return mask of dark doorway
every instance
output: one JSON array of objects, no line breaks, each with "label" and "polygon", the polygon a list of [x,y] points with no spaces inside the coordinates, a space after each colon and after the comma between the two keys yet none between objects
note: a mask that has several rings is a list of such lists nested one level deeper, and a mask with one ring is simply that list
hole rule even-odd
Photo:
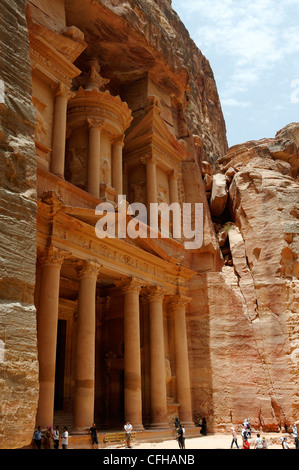
[{"label": "dark doorway", "polygon": [[64,387],[65,365],[65,357],[66,335],[66,320],[58,320],[57,339],[56,359],[55,382],[55,391],[54,410],[63,410],[64,406]]}]

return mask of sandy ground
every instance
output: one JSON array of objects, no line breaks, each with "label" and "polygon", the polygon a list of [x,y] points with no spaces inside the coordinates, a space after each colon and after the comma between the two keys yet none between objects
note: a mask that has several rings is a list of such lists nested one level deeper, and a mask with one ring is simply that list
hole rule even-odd
[{"label": "sandy ground", "polygon": [[[197,438],[189,438],[186,435],[186,449],[230,449],[232,438],[230,434],[216,434],[214,435],[210,435]],[[135,449],[179,449],[176,439],[153,443],[142,443],[134,442],[131,447]],[[268,449],[282,449],[280,439],[282,435],[276,434],[266,434],[261,433],[261,437],[265,436],[268,443]],[[295,448],[292,437],[288,437],[288,442],[291,450]],[[254,449],[254,442],[256,438],[255,433],[250,441],[250,449]],[[107,446],[106,449],[110,448],[112,449],[123,448],[123,446]],[[242,446],[242,438],[238,436],[238,444],[241,449]],[[233,449],[238,450],[234,445]]]}]

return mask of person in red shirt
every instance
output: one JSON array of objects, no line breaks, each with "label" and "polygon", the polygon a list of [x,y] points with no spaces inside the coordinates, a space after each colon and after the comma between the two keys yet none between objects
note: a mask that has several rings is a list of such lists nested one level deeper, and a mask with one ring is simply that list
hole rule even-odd
[{"label": "person in red shirt", "polygon": [[243,449],[250,449],[250,445],[246,437],[243,437]]}]

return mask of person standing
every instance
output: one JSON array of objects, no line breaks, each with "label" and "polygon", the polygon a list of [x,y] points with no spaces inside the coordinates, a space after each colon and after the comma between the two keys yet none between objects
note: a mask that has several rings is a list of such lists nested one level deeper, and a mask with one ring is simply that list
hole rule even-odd
[{"label": "person standing", "polygon": [[287,438],[285,437],[280,439],[282,439],[282,448],[285,449],[289,449],[289,446],[287,442]]},{"label": "person standing", "polygon": [[177,430],[177,436],[178,444],[180,449],[183,449],[183,436],[184,436],[183,432],[182,425],[180,424]]},{"label": "person standing", "polygon": [[93,449],[98,448],[98,441],[97,432],[97,428],[95,423],[93,423],[91,428],[89,430],[91,436]]},{"label": "person standing", "polygon": [[125,432],[126,444],[126,448],[131,448],[131,444],[130,446],[131,440],[131,433],[133,429],[133,427],[129,420],[128,419],[125,423],[124,428]]},{"label": "person standing", "polygon": [[183,432],[182,443],[183,448],[182,446],[183,449],[187,448],[185,446],[185,429],[183,424],[182,427]]},{"label": "person standing", "polygon": [[56,426],[54,431],[53,431],[54,447],[56,449],[60,448],[59,447],[59,426]]},{"label": "person standing", "polygon": [[41,449],[42,435],[41,431],[41,427],[39,426],[38,426],[33,435],[33,440],[34,440],[36,445],[38,449]]},{"label": "person standing", "polygon": [[237,435],[235,430],[233,426],[231,429],[232,433],[232,437],[233,437],[231,444],[231,449],[232,449],[234,444],[236,444],[236,446],[239,450],[239,448],[237,440]]},{"label": "person standing", "polygon": [[68,430],[66,426],[65,425],[63,429],[62,440],[62,449],[67,449],[68,445]]},{"label": "person standing", "polygon": [[295,448],[297,449],[299,448],[298,435],[297,426],[295,422],[293,426],[292,425],[293,433]]},{"label": "person standing", "polygon": [[250,449],[250,447],[249,443],[247,439],[247,437],[243,437],[243,447],[241,448],[246,449]]},{"label": "person standing", "polygon": [[49,424],[45,433],[46,443],[46,448],[49,449],[53,449],[54,447],[54,442],[52,426],[50,425]]},{"label": "person standing", "polygon": [[255,449],[263,449],[263,441],[261,437],[260,438],[260,434],[257,434],[257,437],[255,441]]},{"label": "person standing", "polygon": [[263,449],[268,449],[268,444],[266,439],[265,438],[265,437],[262,438],[263,444]]}]

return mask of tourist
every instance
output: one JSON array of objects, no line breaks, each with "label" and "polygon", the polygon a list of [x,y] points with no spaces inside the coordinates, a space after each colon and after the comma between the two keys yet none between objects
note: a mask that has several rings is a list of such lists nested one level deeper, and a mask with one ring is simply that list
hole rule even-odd
[{"label": "tourist", "polygon": [[49,425],[45,433],[46,443],[46,448],[49,449],[53,449],[54,447],[54,440],[52,427],[53,426]]},{"label": "tourist", "polygon": [[266,439],[265,438],[265,437],[262,438],[263,444],[263,449],[268,449],[268,444]]},{"label": "tourist", "polygon": [[98,441],[97,432],[97,428],[95,423],[93,423],[91,429],[90,427],[89,432],[91,436],[93,449],[98,448]]},{"label": "tourist", "polygon": [[231,444],[231,449],[233,448],[233,444],[235,443],[237,448],[239,449],[238,443],[237,440],[237,435],[235,430],[233,426],[231,429],[233,438]]},{"label": "tourist", "polygon": [[131,440],[131,433],[133,429],[133,427],[129,420],[128,419],[125,423],[124,427],[125,431],[126,444],[126,448],[131,448],[131,444],[130,446]]},{"label": "tourist", "polygon": [[292,425],[293,433],[295,448],[297,449],[299,448],[298,437],[298,435],[297,426],[295,422],[293,426]]},{"label": "tourist", "polygon": [[247,439],[247,437],[243,437],[243,444],[242,448],[245,449],[250,449],[250,445]]},{"label": "tourist", "polygon": [[249,438],[249,434],[248,429],[246,424],[245,423],[241,433],[242,438],[248,439]]},{"label": "tourist", "polygon": [[207,427],[206,418],[204,417],[202,421],[201,432],[202,435],[206,436],[207,432]]},{"label": "tourist", "polygon": [[53,431],[54,447],[56,449],[60,448],[59,447],[59,426],[56,426],[55,430]]},{"label": "tourist", "polygon": [[176,430],[179,428],[180,424],[180,422],[178,418],[176,417],[174,420],[174,425]]},{"label": "tourist", "polygon": [[38,449],[41,449],[42,435],[40,426],[38,426],[33,435],[33,440],[34,440],[36,445]]},{"label": "tourist", "polygon": [[182,425],[180,424],[177,430],[177,436],[178,444],[180,449],[183,449],[183,440],[184,434],[183,432]]},{"label": "tourist", "polygon": [[62,449],[67,449],[68,445],[68,431],[66,426],[65,425],[63,429],[62,440]]},{"label": "tourist", "polygon": [[263,441],[261,437],[260,438],[260,434],[257,434],[257,437],[255,441],[255,449],[263,449]]},{"label": "tourist", "polygon": [[185,445],[185,429],[183,424],[182,426],[183,433],[182,442],[182,448],[186,449],[184,448],[186,448]]},{"label": "tourist", "polygon": [[285,437],[280,439],[282,439],[282,448],[285,449],[289,449],[289,446],[287,442],[287,438]]}]

